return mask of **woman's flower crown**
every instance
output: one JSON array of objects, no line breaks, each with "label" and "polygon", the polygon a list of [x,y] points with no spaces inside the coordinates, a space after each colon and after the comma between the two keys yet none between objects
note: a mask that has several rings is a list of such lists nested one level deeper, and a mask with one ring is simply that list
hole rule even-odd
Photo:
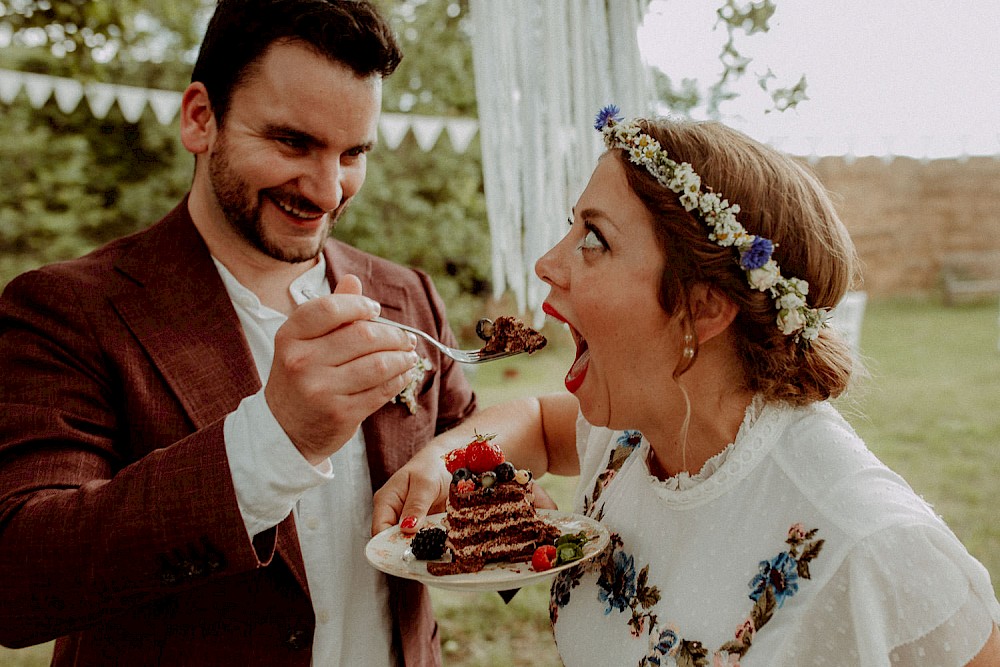
[{"label": "woman's flower crown", "polygon": [[738,261],[753,289],[770,293],[778,313],[776,322],[783,335],[795,335],[795,341],[805,345],[816,338],[829,319],[828,308],[810,308],[806,301],[808,282],[799,279],[782,277],[778,263],[771,256],[776,245],[769,239],[749,234],[736,217],[740,211],[739,204],[731,204],[714,192],[702,190],[700,177],[689,163],[672,161],[656,139],[644,132],[636,120],[624,124],[618,106],[608,105],[599,111],[594,128],[601,132],[608,149],[623,148],[633,163],[644,167],[660,184],[679,195],[680,202],[688,212],[696,212],[709,229],[708,238],[721,247],[734,247],[739,253]]}]

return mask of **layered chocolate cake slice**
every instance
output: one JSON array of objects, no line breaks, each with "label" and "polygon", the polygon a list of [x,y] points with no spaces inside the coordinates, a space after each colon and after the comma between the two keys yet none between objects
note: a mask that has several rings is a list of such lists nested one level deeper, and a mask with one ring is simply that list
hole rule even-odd
[{"label": "layered chocolate cake slice", "polygon": [[560,530],[540,517],[535,511],[532,475],[527,470],[515,470],[514,466],[504,460],[504,454],[491,440],[493,436],[478,436],[468,446],[454,450],[447,455],[445,463],[452,475],[444,523],[447,532],[446,547],[451,555],[451,562],[430,562],[427,566],[428,572],[435,575],[475,572],[492,562],[519,562],[530,561],[537,548],[543,545],[551,545],[560,535]]}]

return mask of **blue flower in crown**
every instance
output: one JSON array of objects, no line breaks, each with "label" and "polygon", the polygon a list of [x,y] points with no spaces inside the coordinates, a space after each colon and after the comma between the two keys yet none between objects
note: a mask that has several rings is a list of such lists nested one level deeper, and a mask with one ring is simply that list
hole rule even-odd
[{"label": "blue flower in crown", "polygon": [[763,267],[770,259],[774,249],[774,244],[768,239],[761,237],[756,237],[749,248],[742,252],[740,258],[740,265],[745,270],[751,270]]},{"label": "blue flower in crown", "polygon": [[618,106],[610,104],[600,110],[597,115],[595,121],[595,129],[599,131],[603,130],[606,126],[623,121],[624,119]]}]

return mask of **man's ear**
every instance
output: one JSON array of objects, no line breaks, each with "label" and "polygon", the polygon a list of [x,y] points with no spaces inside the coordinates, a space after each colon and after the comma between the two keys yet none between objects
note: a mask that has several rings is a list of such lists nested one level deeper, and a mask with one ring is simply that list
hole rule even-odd
[{"label": "man's ear", "polygon": [[180,123],[180,135],[182,143],[188,151],[196,155],[207,152],[212,145],[217,128],[215,115],[212,109],[207,90],[201,82],[193,82],[185,90],[182,97]]},{"label": "man's ear", "polygon": [[691,289],[690,298],[690,304],[694,327],[699,343],[704,343],[725,331],[734,320],[738,312],[738,306],[718,289],[706,284],[697,284]]}]

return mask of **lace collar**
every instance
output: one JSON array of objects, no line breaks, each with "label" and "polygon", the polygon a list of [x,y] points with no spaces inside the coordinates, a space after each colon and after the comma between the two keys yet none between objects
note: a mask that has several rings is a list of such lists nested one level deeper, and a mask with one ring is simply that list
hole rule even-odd
[{"label": "lace collar", "polygon": [[648,441],[643,440],[640,458],[647,481],[661,498],[671,504],[688,504],[704,502],[721,494],[734,483],[746,476],[767,452],[773,444],[782,421],[780,417],[788,412],[788,407],[768,404],[758,394],[749,404],[734,442],[729,444],[720,452],[708,460],[696,474],[692,475],[685,471],[662,481],[650,473],[647,460],[651,450]]}]

